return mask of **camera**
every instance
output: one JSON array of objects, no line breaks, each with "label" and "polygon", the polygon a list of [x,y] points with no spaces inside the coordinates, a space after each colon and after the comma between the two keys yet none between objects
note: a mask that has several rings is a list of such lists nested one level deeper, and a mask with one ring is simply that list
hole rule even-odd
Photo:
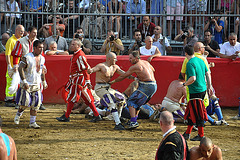
[{"label": "camera", "polygon": [[75,34],[75,38],[78,38],[82,37],[83,39],[84,35],[85,34],[80,33],[82,34]]},{"label": "camera", "polygon": [[115,38],[112,34],[110,37],[110,41],[113,41]]},{"label": "camera", "polygon": [[137,43],[137,44],[140,48],[142,45],[141,40],[138,40]]},{"label": "camera", "polygon": [[183,33],[181,37],[183,38],[181,39],[186,39],[184,38],[188,37],[189,32],[188,34],[188,28],[184,28],[186,29],[183,29]]}]

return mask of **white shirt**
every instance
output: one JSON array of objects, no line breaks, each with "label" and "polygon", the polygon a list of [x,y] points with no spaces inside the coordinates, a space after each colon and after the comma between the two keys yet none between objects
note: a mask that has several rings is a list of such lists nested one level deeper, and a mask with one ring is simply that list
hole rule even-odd
[{"label": "white shirt", "polygon": [[[153,42],[153,45],[158,47],[158,48],[162,55],[166,55],[166,49],[165,51],[164,46],[159,42],[162,41],[163,41],[163,37],[161,33],[160,36],[160,38],[155,42]],[[167,38],[165,38],[165,43],[163,44],[167,47],[171,46],[170,45],[169,42]],[[152,35],[152,38],[156,37],[154,36],[156,35]]]},{"label": "white shirt", "polygon": [[236,42],[235,46],[230,45],[230,43],[228,42],[226,42],[221,46],[220,53],[225,55],[230,56],[234,54],[235,54],[236,51],[240,51],[240,43],[238,42]]},{"label": "white shirt", "polygon": [[164,138],[167,134],[177,128],[176,127],[175,125],[174,127],[170,129],[164,134],[163,135]]},{"label": "white shirt", "polygon": [[140,55],[154,55],[156,51],[157,47],[156,46],[152,46],[150,49],[146,49],[146,48],[147,47],[144,46],[140,47]]}]

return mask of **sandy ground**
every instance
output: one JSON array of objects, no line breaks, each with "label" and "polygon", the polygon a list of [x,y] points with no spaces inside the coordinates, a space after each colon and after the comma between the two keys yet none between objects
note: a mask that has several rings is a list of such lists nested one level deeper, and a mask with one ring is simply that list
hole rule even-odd
[{"label": "sandy ground", "polygon": [[[114,124],[112,121],[107,121],[107,120],[96,123],[90,123],[85,117],[85,115],[75,114],[71,114],[71,122],[58,122],[55,118],[62,115],[65,105],[45,105],[48,109],[44,111],[39,111],[37,118],[37,123],[42,127],[39,129],[32,129],[28,128],[29,120],[30,118],[28,109],[24,112],[19,125],[15,125],[13,121],[15,114],[17,110],[13,108],[3,107],[3,102],[0,106],[0,114],[3,119],[3,131],[14,138],[17,147],[18,159],[27,159],[31,160],[40,159],[49,159],[54,160],[73,159],[90,160],[88,159],[101,160],[130,159],[153,160],[155,157],[156,150],[162,138],[162,134],[158,122],[151,122],[148,120],[139,120],[140,125],[136,130],[128,131],[117,131],[113,130]],[[222,149],[223,155],[223,159],[230,160],[240,160],[240,143],[239,137],[240,125],[240,121],[229,120],[233,116],[237,114],[237,108],[228,108],[223,110],[224,117],[229,122],[230,126],[212,126],[206,122],[205,135],[209,137]],[[176,125],[178,130],[182,133],[187,129],[186,125],[177,123]],[[199,144],[199,142],[188,141],[189,148]],[[197,135],[197,132],[193,132],[191,136]]]}]

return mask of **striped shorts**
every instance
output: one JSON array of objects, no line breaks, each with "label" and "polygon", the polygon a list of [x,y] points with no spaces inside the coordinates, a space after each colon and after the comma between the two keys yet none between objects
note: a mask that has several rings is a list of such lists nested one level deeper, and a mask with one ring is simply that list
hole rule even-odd
[{"label": "striped shorts", "polygon": [[25,106],[30,107],[35,110],[38,110],[40,106],[42,103],[42,94],[40,90],[30,92],[22,88],[19,88],[17,92],[16,99],[16,101],[17,105],[21,106]]}]

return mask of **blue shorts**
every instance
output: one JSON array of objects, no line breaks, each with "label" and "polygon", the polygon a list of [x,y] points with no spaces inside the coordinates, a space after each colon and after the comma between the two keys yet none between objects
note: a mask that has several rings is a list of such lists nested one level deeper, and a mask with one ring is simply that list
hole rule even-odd
[{"label": "blue shorts", "polygon": [[139,85],[137,90],[133,92],[131,96],[128,98],[127,105],[130,106],[134,107],[134,108],[138,109],[143,105],[147,103],[155,93],[157,89],[157,85],[155,81],[153,81],[143,82],[139,81]]}]

